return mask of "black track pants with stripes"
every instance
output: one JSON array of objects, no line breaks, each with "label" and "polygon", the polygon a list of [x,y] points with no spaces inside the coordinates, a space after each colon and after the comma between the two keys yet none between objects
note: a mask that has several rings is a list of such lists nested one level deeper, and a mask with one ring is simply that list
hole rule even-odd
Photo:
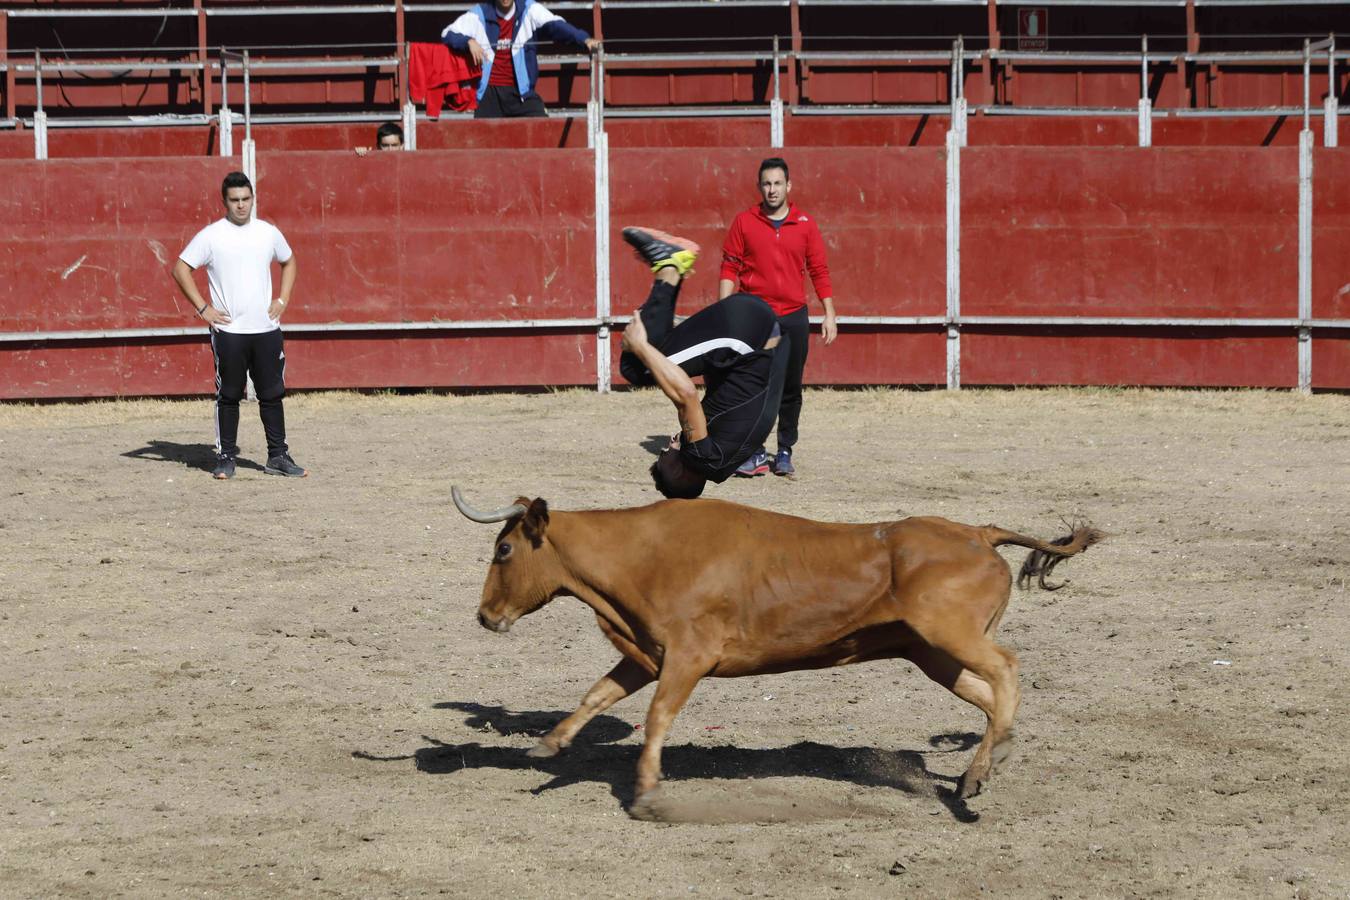
[{"label": "black track pants with stripes", "polygon": [[234,457],[238,452],[239,405],[245,393],[247,379],[251,376],[259,404],[259,410],[268,448],[268,459],[287,452],[283,400],[285,392],[284,379],[285,358],[283,337],[280,329],[254,334],[236,334],[212,329],[211,344],[215,360],[216,382],[216,454]]},{"label": "black track pants with stripes", "polygon": [[[692,377],[704,375],[706,366],[724,364],[735,358],[761,349],[774,332],[777,319],[771,308],[762,299],[746,294],[734,294],[703,309],[676,325],[673,320],[680,287],[657,281],[639,312],[649,343]],[[656,381],[636,354],[625,351],[620,358],[620,372],[628,382],[636,386],[652,386]]]}]

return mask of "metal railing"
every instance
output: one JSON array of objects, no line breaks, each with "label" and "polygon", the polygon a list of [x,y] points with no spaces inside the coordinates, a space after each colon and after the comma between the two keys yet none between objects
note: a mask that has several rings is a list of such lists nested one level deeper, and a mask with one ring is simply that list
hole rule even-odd
[{"label": "metal railing", "polygon": [[[769,66],[773,90],[762,102],[725,105],[609,106],[608,115],[618,117],[738,116],[770,118],[770,144],[781,147],[784,115],[943,115],[951,110],[951,102],[887,104],[877,103],[819,104],[806,102],[784,103],[781,78],[795,66],[824,65],[859,67],[877,64],[949,67],[948,94],[957,95],[975,65],[1005,63],[1025,67],[1068,64],[1109,68],[1140,67],[1140,85],[1137,105],[1116,107],[1026,106],[1003,102],[970,105],[966,112],[987,116],[1140,117],[1140,145],[1150,145],[1153,118],[1247,118],[1297,115],[1304,107],[1296,105],[1244,107],[1158,107],[1149,97],[1150,66],[1229,64],[1273,65],[1305,68],[1326,62],[1329,83],[1335,84],[1335,62],[1350,59],[1350,51],[1336,51],[1334,36],[1300,51],[1257,51],[1194,53],[1149,52],[1146,35],[1138,52],[1020,51],[996,49],[968,50],[959,37],[953,50],[783,51],[776,36],[765,38],[766,50],[753,51],[606,53],[610,72],[661,65],[697,67]],[[52,128],[196,125],[219,117],[219,113],[56,117],[43,104],[43,76],[53,74],[141,71],[202,72],[226,82],[228,69],[243,70],[241,60],[205,60],[127,59],[90,61],[44,59],[39,50],[27,62],[14,57],[2,70],[34,75],[37,102],[33,117],[8,120],[34,128],[36,158],[46,139],[35,133]],[[249,65],[253,73],[396,70],[407,63],[406,44],[400,54],[337,58],[254,58]],[[414,123],[418,113],[397,108],[354,111],[262,113],[256,121],[271,124],[367,122],[401,115]],[[588,55],[541,56],[541,70],[550,71],[568,65],[579,66],[603,86],[606,76]],[[1324,131],[1334,139],[1334,121],[1340,110],[1331,90],[1324,109]],[[555,117],[580,117],[580,109],[553,109]],[[294,7],[309,12],[349,7]],[[350,7],[378,12],[382,7]],[[69,15],[91,11],[57,10]],[[598,103],[604,104],[605,90],[600,90]],[[448,112],[444,118],[468,118]]]}]

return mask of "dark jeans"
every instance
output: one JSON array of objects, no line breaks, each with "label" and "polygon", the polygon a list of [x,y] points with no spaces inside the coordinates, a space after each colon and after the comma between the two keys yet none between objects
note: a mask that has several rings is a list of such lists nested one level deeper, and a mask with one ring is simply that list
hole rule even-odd
[{"label": "dark jeans", "polygon": [[530,91],[523,100],[514,86],[499,86],[489,85],[479,102],[474,114],[474,119],[485,119],[527,117],[546,117],[547,113],[543,100],[536,92]]},{"label": "dark jeans", "polygon": [[790,349],[781,404],[778,416],[777,436],[779,449],[792,449],[798,440],[798,426],[803,400],[803,374],[808,352],[808,342],[810,329],[808,308],[804,307],[777,319],[784,335],[790,339]]},{"label": "dark jeans", "polygon": [[251,376],[259,403],[259,411],[267,442],[269,459],[287,451],[283,403],[285,356],[281,329],[257,334],[234,334],[213,329],[211,333],[211,344],[215,360],[217,398],[216,407],[216,453],[232,457],[238,454],[237,438],[239,418],[239,404],[244,396],[247,378]]}]

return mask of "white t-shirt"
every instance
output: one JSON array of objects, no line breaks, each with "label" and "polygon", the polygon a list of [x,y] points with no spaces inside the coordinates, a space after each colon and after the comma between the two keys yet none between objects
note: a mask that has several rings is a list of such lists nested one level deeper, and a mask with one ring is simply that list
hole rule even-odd
[{"label": "white t-shirt", "polygon": [[199,231],[179,257],[194,269],[206,265],[212,305],[232,318],[229,324],[212,326],[223,331],[240,334],[262,333],[279,328],[279,322],[269,317],[268,312],[272,299],[271,261],[285,263],[292,257],[292,251],[279,229],[266,221],[255,219],[240,227],[223,218]]}]

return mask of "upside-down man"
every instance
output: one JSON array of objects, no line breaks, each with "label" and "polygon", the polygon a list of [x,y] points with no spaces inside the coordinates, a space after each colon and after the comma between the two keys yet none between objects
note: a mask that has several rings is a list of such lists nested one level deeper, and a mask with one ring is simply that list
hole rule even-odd
[{"label": "upside-down man", "polygon": [[[650,468],[656,487],[666,498],[698,498],[708,480],[720,483],[728,479],[742,462],[758,449],[774,424],[782,394],[789,347],[770,305],[752,294],[735,293],[674,325],[675,308],[682,280],[689,274],[700,249],[694,243],[649,228],[624,228],[623,237],[656,274],[649,297],[624,331],[620,371],[632,385],[657,385],[676,408],[681,431]],[[702,399],[691,378],[703,376],[706,390]]]}]

